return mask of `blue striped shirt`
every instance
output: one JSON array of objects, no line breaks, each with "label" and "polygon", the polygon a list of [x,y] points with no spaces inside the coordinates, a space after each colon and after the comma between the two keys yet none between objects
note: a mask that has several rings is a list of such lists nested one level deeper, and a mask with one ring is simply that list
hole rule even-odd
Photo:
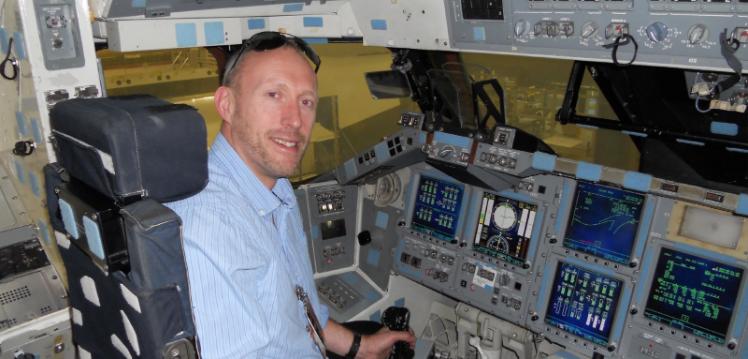
[{"label": "blue striped shirt", "polygon": [[321,324],[326,325],[328,318],[328,309],[319,303],[314,283],[308,249],[297,202],[290,183],[286,178],[278,180],[272,191],[268,190],[245,164],[223,136],[219,133],[209,153],[209,183],[201,193],[187,199],[166,204],[182,218],[184,247],[195,321],[202,357],[207,359],[222,358],[320,358],[319,352],[306,330],[307,322],[302,306],[295,296],[294,287],[301,284],[308,294]]}]

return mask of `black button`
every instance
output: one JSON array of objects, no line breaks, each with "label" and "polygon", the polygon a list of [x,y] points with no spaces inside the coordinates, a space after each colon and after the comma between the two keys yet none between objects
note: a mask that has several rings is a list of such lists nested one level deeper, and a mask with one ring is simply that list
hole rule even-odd
[{"label": "black button", "polygon": [[676,359],[686,359],[685,355],[680,353],[676,353],[675,358]]}]

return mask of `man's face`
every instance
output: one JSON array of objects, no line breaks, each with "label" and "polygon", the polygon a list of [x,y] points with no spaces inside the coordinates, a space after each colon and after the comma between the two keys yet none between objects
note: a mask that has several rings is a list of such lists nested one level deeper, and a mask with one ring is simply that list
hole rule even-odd
[{"label": "man's face", "polygon": [[273,50],[245,54],[246,58],[240,63],[231,89],[232,99],[232,110],[226,121],[223,131],[228,141],[259,179],[269,188],[273,186],[276,179],[292,175],[297,167],[307,145],[315,118],[317,102],[316,75],[305,58],[293,48],[283,47]]}]

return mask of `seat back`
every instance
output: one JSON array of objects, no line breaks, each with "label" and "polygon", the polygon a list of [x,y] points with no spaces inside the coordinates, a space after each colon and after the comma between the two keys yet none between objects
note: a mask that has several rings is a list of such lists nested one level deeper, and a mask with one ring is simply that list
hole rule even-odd
[{"label": "seat back", "polygon": [[207,138],[204,121],[194,108],[183,105],[176,105],[148,96],[73,100],[57,104],[50,113],[53,141],[59,162],[47,165],[45,169],[48,209],[67,274],[69,286],[73,337],[81,358],[193,358],[197,356],[195,330],[192,317],[188,283],[181,238],[181,220],[174,212],[159,203],[188,197],[202,190],[207,183]]}]

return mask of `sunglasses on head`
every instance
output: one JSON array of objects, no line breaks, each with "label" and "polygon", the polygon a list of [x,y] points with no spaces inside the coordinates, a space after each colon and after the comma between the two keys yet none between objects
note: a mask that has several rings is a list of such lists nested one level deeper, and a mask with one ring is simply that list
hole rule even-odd
[{"label": "sunglasses on head", "polygon": [[245,52],[252,51],[264,51],[276,49],[288,44],[302,51],[306,56],[314,65],[314,71],[317,73],[321,63],[319,56],[314,51],[305,41],[292,35],[271,31],[256,33],[248,40],[244,42],[239,50],[232,54],[227,63],[224,73],[224,79],[232,72]]}]

